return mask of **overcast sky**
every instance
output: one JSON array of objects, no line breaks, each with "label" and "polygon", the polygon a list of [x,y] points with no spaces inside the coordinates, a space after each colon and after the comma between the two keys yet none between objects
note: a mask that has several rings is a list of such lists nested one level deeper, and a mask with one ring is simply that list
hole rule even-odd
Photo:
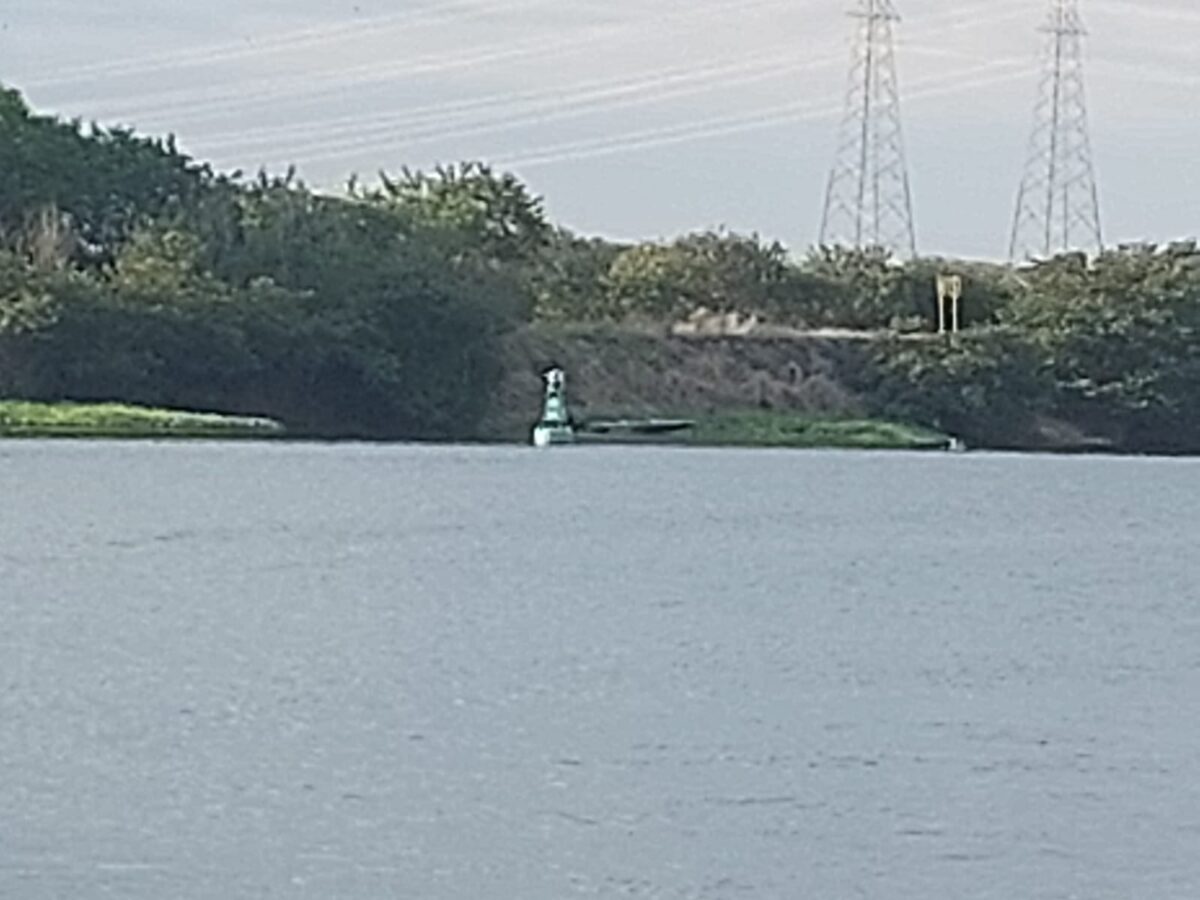
[{"label": "overcast sky", "polygon": [[[185,150],[224,169],[281,168],[294,161],[310,184],[331,189],[351,174],[479,157],[514,170],[544,197],[554,218],[581,232],[624,238],[655,238],[715,226],[757,232],[802,252],[815,239],[849,61],[848,0],[297,0],[8,0],[0,14],[0,80],[23,90],[38,109],[178,136]],[[997,258],[1004,254],[1035,101],[1039,33],[1049,0],[896,0],[905,127],[921,252]],[[1200,53],[1200,10],[1193,0],[1082,0],[1090,32],[1088,82],[1107,240],[1172,239],[1200,232]]]}]

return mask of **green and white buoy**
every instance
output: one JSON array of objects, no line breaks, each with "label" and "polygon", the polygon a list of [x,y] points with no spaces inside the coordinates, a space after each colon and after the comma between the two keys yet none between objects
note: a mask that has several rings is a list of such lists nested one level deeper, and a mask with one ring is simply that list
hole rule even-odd
[{"label": "green and white buoy", "polygon": [[534,447],[543,448],[555,445],[570,444],[575,443],[575,434],[565,398],[565,374],[562,369],[555,367],[544,372],[542,377],[545,383],[545,395],[542,415],[540,420],[533,430],[532,440]]}]

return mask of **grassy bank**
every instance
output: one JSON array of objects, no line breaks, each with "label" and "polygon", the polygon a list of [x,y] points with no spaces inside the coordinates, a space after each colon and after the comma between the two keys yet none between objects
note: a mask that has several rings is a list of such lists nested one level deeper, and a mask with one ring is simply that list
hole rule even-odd
[{"label": "grassy bank", "polygon": [[282,435],[283,427],[273,420],[139,407],[121,404],[81,404],[69,403],[51,404],[16,401],[0,401],[0,437],[139,438],[211,438],[276,437]]},{"label": "grassy bank", "polygon": [[705,446],[778,447],[803,448],[919,450],[945,449],[951,440],[949,436],[915,426],[875,420],[828,418],[788,412],[747,411],[715,414],[697,419],[695,428],[681,436],[681,441],[692,445]]}]

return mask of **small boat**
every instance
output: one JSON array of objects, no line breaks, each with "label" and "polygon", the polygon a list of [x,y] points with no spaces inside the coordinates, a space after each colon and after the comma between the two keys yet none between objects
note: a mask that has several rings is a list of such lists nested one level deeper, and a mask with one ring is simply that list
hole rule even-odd
[{"label": "small boat", "polygon": [[583,425],[584,435],[600,438],[611,438],[615,440],[636,441],[646,439],[667,438],[696,427],[693,420],[673,419],[661,419],[653,418],[640,420],[628,419],[587,421]]}]

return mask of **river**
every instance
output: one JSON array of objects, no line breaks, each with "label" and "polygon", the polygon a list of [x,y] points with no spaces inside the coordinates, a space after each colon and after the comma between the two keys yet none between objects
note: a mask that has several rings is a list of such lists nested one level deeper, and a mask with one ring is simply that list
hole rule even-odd
[{"label": "river", "polygon": [[316,900],[566,900],[570,897],[783,900],[1196,900],[1200,888],[1200,462],[1163,460],[605,448],[524,449],[336,445],[0,443],[0,898],[312,898]]}]

